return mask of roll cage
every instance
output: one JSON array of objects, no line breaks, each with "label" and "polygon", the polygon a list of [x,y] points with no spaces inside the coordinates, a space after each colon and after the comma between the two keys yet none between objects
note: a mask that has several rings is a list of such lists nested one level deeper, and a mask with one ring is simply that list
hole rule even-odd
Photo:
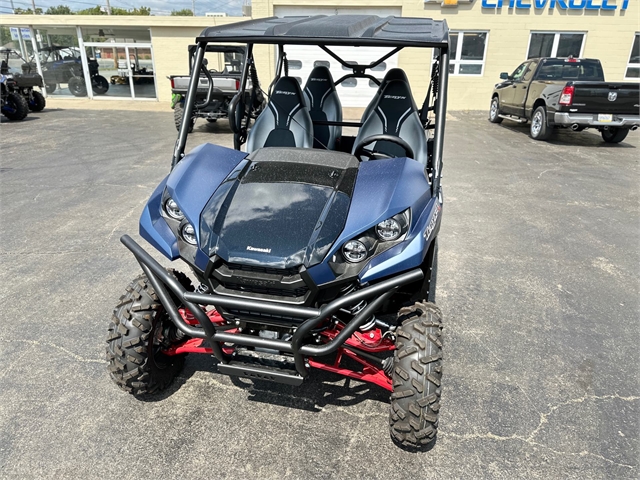
[{"label": "roll cage", "polygon": [[[190,50],[191,76],[185,102],[185,109],[172,160],[172,168],[183,158],[188,134],[188,121],[192,116],[201,73],[209,79],[209,92],[204,104],[198,104],[199,109],[211,102],[213,86],[211,76],[203,61],[206,52],[212,49],[211,43],[222,44],[246,44],[244,64],[238,93],[231,102],[229,114],[231,128],[234,133],[234,148],[239,150],[246,140],[252,114],[244,103],[248,77],[256,76],[253,49],[255,44],[276,45],[278,54],[275,77],[271,86],[281,77],[283,72],[288,75],[288,63],[284,49],[284,45],[316,45],[351,72],[334,81],[335,86],[350,78],[365,78],[380,86],[380,81],[366,72],[407,47],[434,49],[429,85],[419,113],[421,122],[426,131],[433,131],[433,147],[429,154],[427,169],[431,177],[432,196],[438,195],[441,177],[449,65],[449,31],[445,20],[440,21],[424,18],[381,17],[366,15],[338,15],[332,16],[319,15],[313,16],[256,19],[227,25],[206,28],[196,40],[195,50]],[[345,61],[332,50],[333,46],[366,46],[389,47],[393,49],[373,62],[363,65]],[[334,121],[325,121],[318,124],[352,127],[362,127],[362,122]],[[257,81],[252,81],[252,89],[260,88]],[[430,55],[425,55],[425,65],[430,63]]]}]

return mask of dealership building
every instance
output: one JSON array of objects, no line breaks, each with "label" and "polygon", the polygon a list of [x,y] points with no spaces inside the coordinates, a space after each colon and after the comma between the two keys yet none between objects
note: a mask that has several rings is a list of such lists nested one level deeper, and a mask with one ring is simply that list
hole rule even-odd
[{"label": "dealership building", "polygon": [[[574,56],[600,59],[608,81],[640,81],[640,7],[637,0],[328,0],[311,3],[306,0],[253,0],[251,10],[253,17],[302,15],[365,14],[446,19],[451,32],[451,56],[449,94],[449,110],[487,109],[491,91],[501,72],[511,71],[528,58],[542,56]],[[171,89],[166,76],[188,72],[187,47],[205,27],[248,20],[248,17],[168,17],[0,15],[0,25],[11,28],[14,47],[30,54],[36,49],[40,67],[47,69],[47,62],[81,57],[84,75],[90,75],[88,63],[97,59],[100,74],[111,80],[109,91],[103,95],[85,94],[97,101],[114,100],[171,102]],[[408,48],[389,58],[371,73],[380,79],[387,70],[396,66],[406,70],[415,96],[420,101],[426,92],[432,55],[429,50]],[[320,62],[328,66],[336,79],[346,73],[334,59],[315,46],[291,46],[286,48],[290,74],[304,83],[314,65]],[[355,117],[367,105],[377,86],[367,79],[350,79],[337,87],[342,103]],[[256,46],[258,74],[267,86],[275,72],[275,53],[272,47]],[[334,49],[344,60],[362,63],[381,57],[385,52],[375,48],[338,48]],[[65,83],[51,83],[47,96],[74,98]],[[66,50],[51,48],[57,45],[68,46]]]}]

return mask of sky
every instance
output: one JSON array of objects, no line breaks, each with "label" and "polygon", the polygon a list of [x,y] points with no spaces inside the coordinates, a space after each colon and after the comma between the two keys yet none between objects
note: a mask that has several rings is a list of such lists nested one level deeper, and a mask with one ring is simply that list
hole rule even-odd
[{"label": "sky", "polygon": [[[192,9],[192,0],[110,0],[111,6],[129,9],[142,6],[150,7],[153,15],[169,15],[172,10]],[[207,12],[225,12],[230,15],[242,15],[241,9],[243,0],[195,0],[196,12],[197,15],[203,15]],[[98,5],[106,5],[106,0],[35,0],[36,7],[45,10],[50,6],[67,5],[73,10],[88,8]],[[0,0],[0,13],[5,14],[11,14],[11,0]],[[31,8],[31,0],[13,0],[15,8]]]}]

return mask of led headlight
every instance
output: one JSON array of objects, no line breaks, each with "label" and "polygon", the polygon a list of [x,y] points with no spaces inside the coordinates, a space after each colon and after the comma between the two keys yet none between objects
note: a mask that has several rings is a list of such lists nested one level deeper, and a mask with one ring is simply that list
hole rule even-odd
[{"label": "led headlight", "polygon": [[402,228],[400,224],[397,220],[393,218],[389,218],[379,223],[375,228],[376,233],[378,237],[381,241],[391,241],[395,240],[400,237],[402,232]]},{"label": "led headlight", "polygon": [[166,213],[172,218],[178,220],[182,220],[184,217],[184,215],[179,208],[176,202],[172,198],[168,198],[165,202],[164,207]]},{"label": "led headlight", "polygon": [[342,252],[346,260],[353,263],[357,263],[363,260],[367,257],[367,248],[363,243],[358,240],[350,240],[343,245]]},{"label": "led headlight", "polygon": [[186,223],[182,228],[181,230],[181,234],[184,240],[188,243],[192,245],[196,245],[197,241],[194,228],[190,223]]}]

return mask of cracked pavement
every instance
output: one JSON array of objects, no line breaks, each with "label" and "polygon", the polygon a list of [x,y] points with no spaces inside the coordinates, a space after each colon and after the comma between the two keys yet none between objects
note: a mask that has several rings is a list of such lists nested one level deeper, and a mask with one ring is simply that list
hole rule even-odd
[{"label": "cracked pavement", "polygon": [[[603,144],[598,134],[561,132],[549,143],[532,142],[524,125],[489,125],[483,113],[452,112],[447,127],[444,174],[445,207],[440,237],[438,302],[444,314],[444,372],[440,432],[436,446],[428,452],[410,453],[399,449],[388,439],[388,394],[376,387],[320,373],[298,388],[218,375],[209,357],[191,355],[177,381],[163,394],[141,402],[117,389],[108,378],[104,356],[106,330],[113,306],[140,267],[117,239],[126,232],[137,238],[137,219],[148,196],[168,171],[176,133],[171,112],[93,111],[50,109],[13,124],[2,120],[0,178],[0,299],[3,305],[0,335],[0,479],[83,478],[304,479],[327,478],[638,478],[640,453],[639,252],[640,239],[638,131],[617,147]],[[227,125],[198,123],[187,148],[206,141],[231,146],[232,140]]]}]

